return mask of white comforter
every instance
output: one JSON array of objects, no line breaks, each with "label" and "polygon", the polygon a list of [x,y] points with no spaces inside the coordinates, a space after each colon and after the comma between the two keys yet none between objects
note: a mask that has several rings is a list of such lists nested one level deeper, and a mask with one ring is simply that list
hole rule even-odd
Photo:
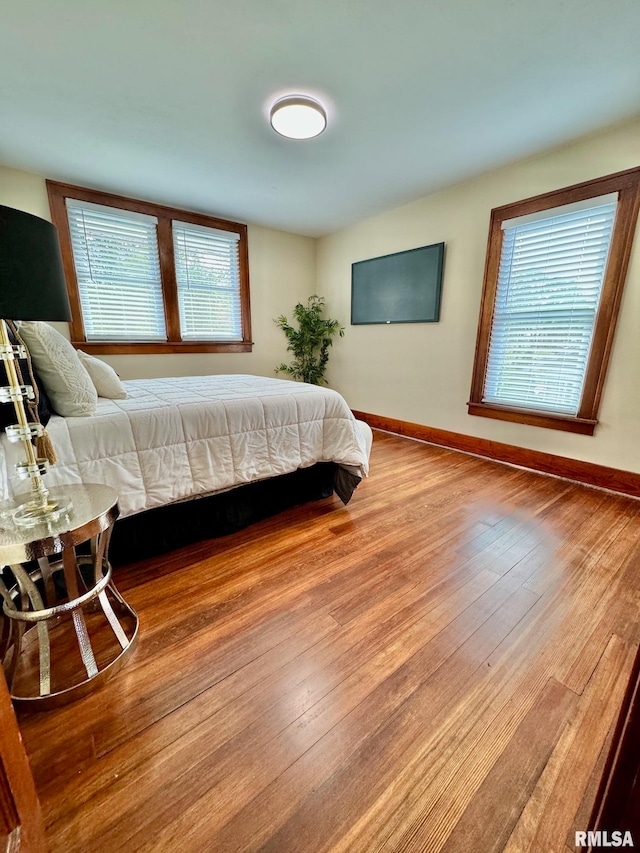
[{"label": "white comforter", "polygon": [[[46,476],[47,487],[80,482],[97,482],[111,485],[118,491],[121,515],[126,516],[175,501],[226,490],[242,484],[290,472],[323,460],[339,463],[361,477],[367,475],[370,438],[367,426],[355,420],[344,399],[336,391],[299,383],[247,375],[217,375],[193,377],[125,381],[128,399],[120,400],[99,399],[97,412],[93,417],[73,418],[52,417],[47,428],[59,459]],[[28,486],[17,479],[12,464],[24,455],[20,443],[11,445],[3,434],[0,475],[5,499]]]}]

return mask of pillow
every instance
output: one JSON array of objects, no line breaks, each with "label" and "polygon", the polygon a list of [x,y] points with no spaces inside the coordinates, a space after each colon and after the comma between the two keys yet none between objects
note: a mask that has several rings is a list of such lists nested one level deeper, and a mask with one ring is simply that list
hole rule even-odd
[{"label": "pillow", "polygon": [[[43,426],[47,424],[51,415],[51,405],[43,385],[32,364],[33,379],[30,375],[28,359],[17,359],[16,364],[22,377],[22,384],[34,386],[34,391],[37,398],[37,411],[38,419]],[[0,404],[0,431],[4,431],[8,425],[15,424],[17,419],[13,403]],[[0,359],[0,386],[9,386],[9,381],[4,362]],[[20,343],[17,339],[11,326],[11,321],[7,321],[7,331],[10,343],[14,345]],[[29,401],[24,400],[28,421],[34,420],[28,405]]]},{"label": "pillow", "polygon": [[33,364],[43,383],[55,412],[66,417],[88,416],[94,414],[97,406],[97,392],[88,373],[81,363],[72,344],[51,326],[43,322],[20,322],[19,333],[24,340],[30,352]]},{"label": "pillow", "polygon": [[127,398],[127,393],[116,371],[107,363],[80,350],[76,350],[81,363],[87,371],[94,385],[99,397],[111,399],[123,399]]}]

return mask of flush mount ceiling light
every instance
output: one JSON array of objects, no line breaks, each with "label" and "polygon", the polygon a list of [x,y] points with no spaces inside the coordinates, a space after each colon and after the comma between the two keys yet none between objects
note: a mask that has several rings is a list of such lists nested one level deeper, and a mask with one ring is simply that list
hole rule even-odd
[{"label": "flush mount ceiling light", "polygon": [[319,102],[309,96],[299,95],[288,95],[277,100],[270,109],[270,123],[274,130],[281,135],[293,139],[308,139],[317,136],[325,130],[327,123],[326,109]]}]

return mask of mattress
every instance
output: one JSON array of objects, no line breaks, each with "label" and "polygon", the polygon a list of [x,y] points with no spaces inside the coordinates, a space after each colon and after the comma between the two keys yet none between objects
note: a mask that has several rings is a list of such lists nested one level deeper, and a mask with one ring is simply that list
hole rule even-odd
[{"label": "mattress", "polygon": [[[124,381],[128,397],[122,400],[99,399],[96,413],[90,417],[52,417],[47,427],[59,460],[44,477],[48,489],[71,483],[92,482],[109,484],[118,492],[121,515],[125,517],[160,506],[226,490],[314,465],[318,462],[335,462],[354,484],[367,475],[372,433],[366,424],[356,421],[342,396],[331,389],[277,379],[245,375],[202,376]],[[21,444],[10,444],[3,434],[0,464],[0,485],[4,499],[28,489],[28,484],[18,479],[12,466],[24,456]]]}]

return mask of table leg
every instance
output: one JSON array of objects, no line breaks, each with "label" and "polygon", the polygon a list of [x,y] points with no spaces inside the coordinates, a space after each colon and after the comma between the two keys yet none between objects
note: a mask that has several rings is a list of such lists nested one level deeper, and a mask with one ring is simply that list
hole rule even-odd
[{"label": "table leg", "polygon": [[[21,623],[17,623],[15,620],[8,618],[7,635],[2,654],[2,660],[6,678],[8,685],[11,686],[17,665],[21,648],[23,634],[25,626]],[[0,578],[0,594],[8,608],[14,608],[14,602],[4,582],[4,579]],[[11,649],[11,658],[8,657]]]},{"label": "table leg", "polygon": [[[98,670],[82,610],[78,608],[73,610],[72,617],[82,659],[87,674],[90,678],[98,674]],[[62,554],[64,575],[67,587],[67,594],[70,599],[75,599],[79,597],[79,593],[76,574],[78,570],[76,554],[73,548],[65,548]]]},{"label": "table leg", "polygon": [[98,597],[104,613],[119,643],[123,650],[129,645],[129,641],[115,613],[112,608],[107,596],[106,591],[102,591]]},{"label": "table leg", "polygon": [[[50,670],[50,644],[47,621],[40,621],[36,624],[39,642],[39,672],[40,696],[48,695],[51,691]],[[11,569],[18,583],[23,600],[26,596],[34,611],[40,611],[44,609],[44,604],[36,585],[22,565],[18,564],[12,564]],[[13,672],[11,682],[15,673],[14,660],[16,665],[24,632],[24,623],[20,632],[20,645],[15,646],[14,659],[12,663]]]},{"label": "table leg", "polygon": [[[105,556],[107,551],[112,529],[111,527],[91,540],[91,551],[94,564],[94,580],[97,584],[103,575],[105,568],[109,569]],[[101,607],[120,645],[123,650],[127,648],[129,641],[109,601],[106,590],[103,590],[98,596]],[[128,611],[130,610],[118,593],[110,584],[109,588],[115,593],[119,602],[123,604]]]},{"label": "table leg", "polygon": [[55,590],[53,579],[53,575],[50,562],[47,557],[42,557],[37,560],[44,586],[45,598],[47,606],[53,606],[56,599]]}]

